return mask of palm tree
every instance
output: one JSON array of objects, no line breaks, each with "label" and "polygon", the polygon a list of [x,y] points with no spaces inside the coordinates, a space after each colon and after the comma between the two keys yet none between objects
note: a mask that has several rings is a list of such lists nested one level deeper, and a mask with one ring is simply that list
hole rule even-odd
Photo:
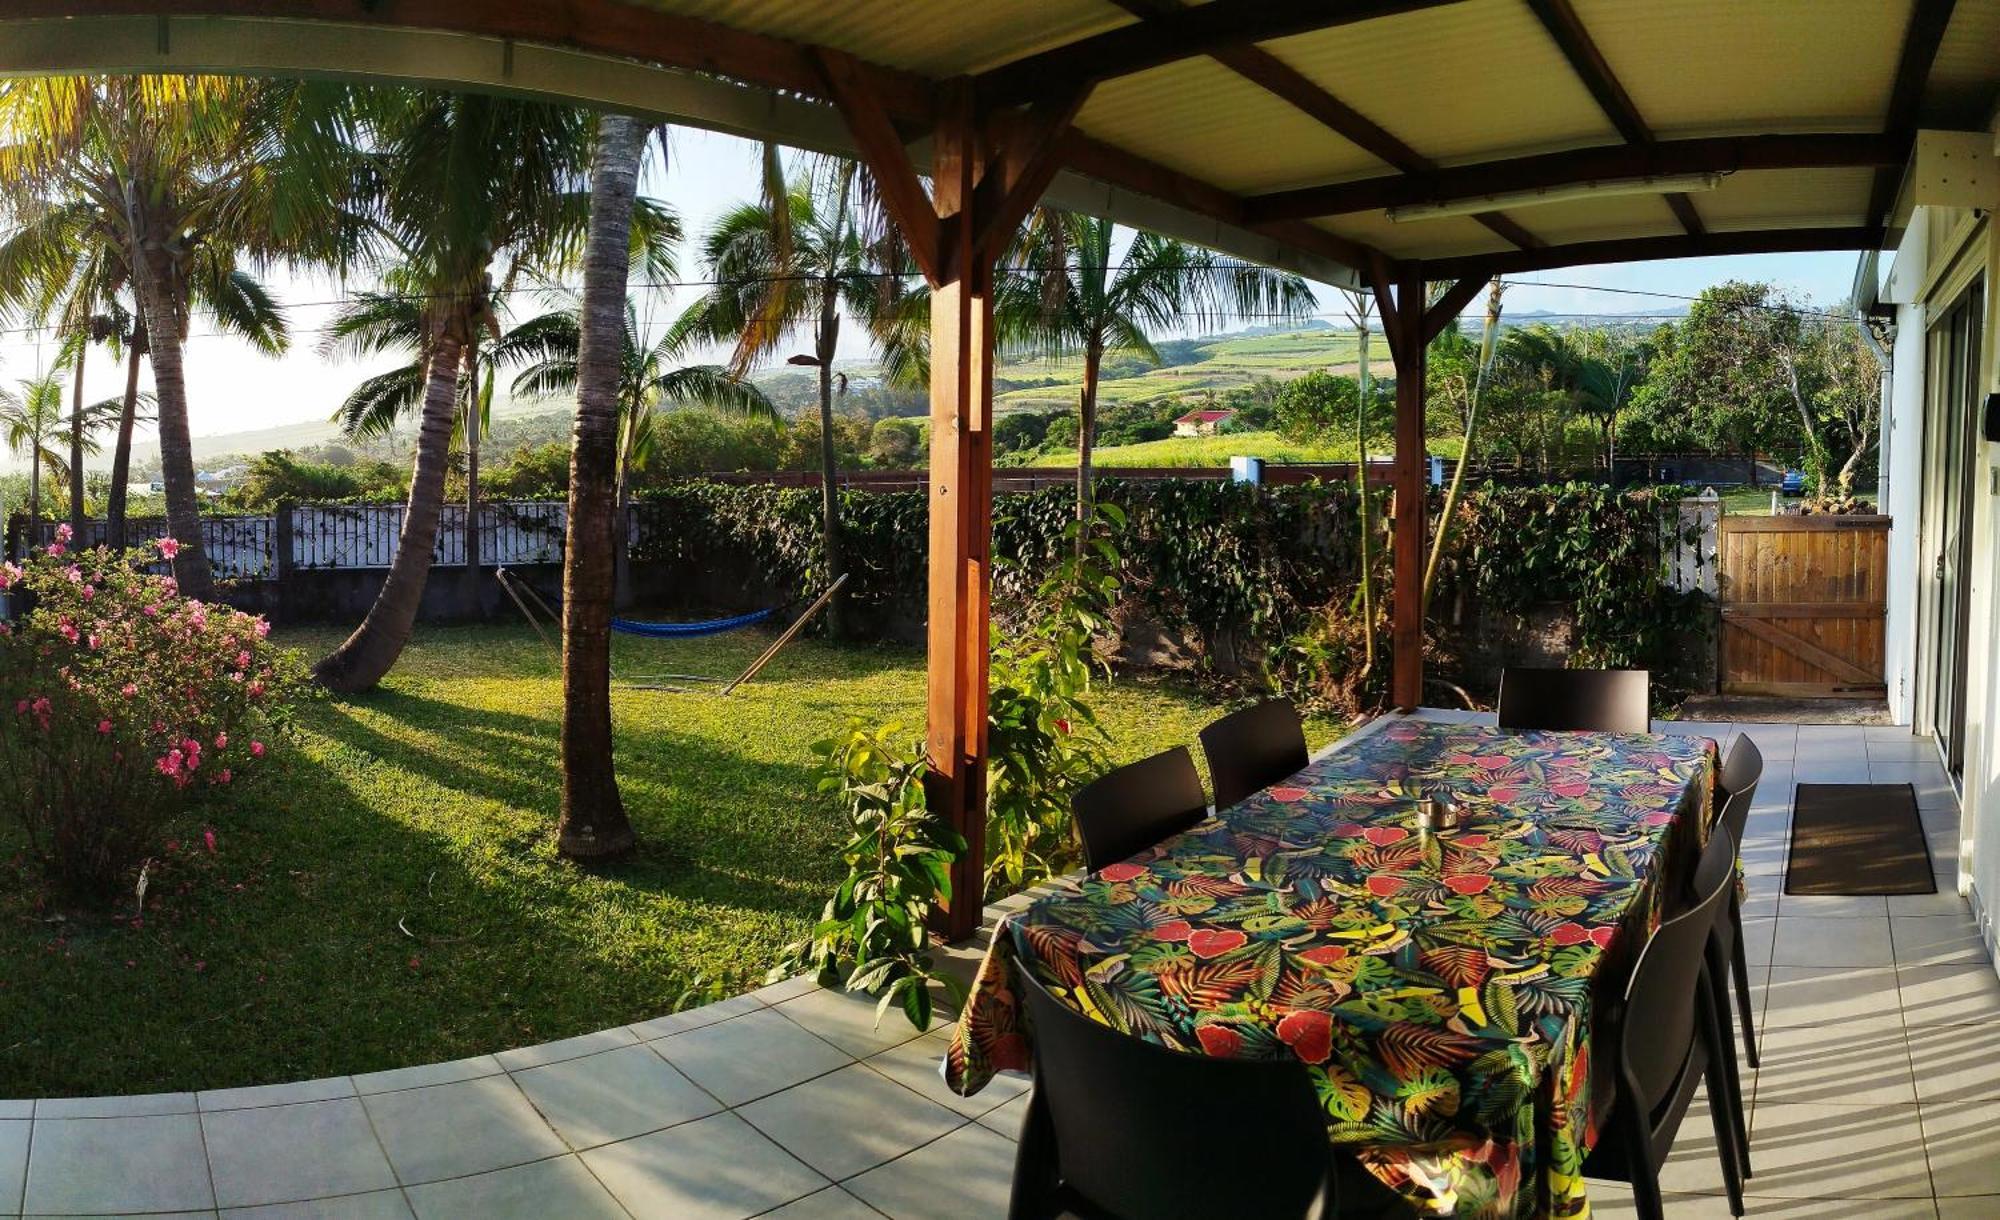
[{"label": "palm tree", "polygon": [[[132,435],[147,397],[139,389],[139,374],[146,347],[144,326],[130,297],[130,272],[117,216],[104,213],[86,199],[47,204],[30,198],[13,200],[16,226],[0,243],[0,307],[35,324],[52,323],[72,361],[71,463],[81,460],[84,348],[77,340],[106,344],[127,366],[106,509],[108,545],[123,548]],[[288,350],[289,336],[285,315],[262,282],[230,260],[204,257],[191,263],[188,282],[192,304],[221,334],[243,338],[263,355],[278,356]],[[72,489],[71,527],[81,530],[80,486]]]},{"label": "palm tree", "polygon": [[626,325],[629,252],[641,155],[649,129],[636,119],[608,113],[599,119],[591,178],[591,198],[574,381],[579,397],[572,446],[563,597],[563,787],[557,850],[574,859],[601,859],[628,852],[636,841],[617,786],[613,754],[609,694],[611,613],[614,594],[613,542],[621,372],[628,343]]},{"label": "palm tree", "polygon": [[1150,336],[1174,327],[1214,327],[1239,317],[1273,321],[1305,321],[1316,308],[1315,296],[1301,277],[1214,253],[1153,233],[1137,232],[1119,255],[1117,227],[1109,220],[1041,208],[1033,214],[1009,254],[996,303],[996,326],[1004,347],[1057,359],[1079,356],[1083,361],[1078,420],[1077,515],[1086,522],[1092,513],[1092,456],[1101,365],[1106,353],[1129,352],[1155,364],[1160,360]]},{"label": "palm tree", "polygon": [[341,209],[352,187],[351,159],[332,156],[336,90],[300,83],[194,76],[23,78],[0,82],[0,187],[17,218],[64,200],[82,200],[123,263],[123,277],[131,286],[153,366],[169,529],[182,544],[174,563],[176,576],[190,595],[208,596],[213,580],[201,547],[182,353],[198,283],[226,279],[240,262],[342,263],[356,251],[358,228]]},{"label": "palm tree", "polygon": [[[754,417],[775,418],[776,409],[761,389],[722,366],[684,363],[700,343],[701,318],[691,311],[647,345],[642,322],[633,301],[624,305],[617,393],[618,423],[618,503],[629,504],[632,473],[643,468],[651,451],[655,410],[665,406],[680,407],[703,406]],[[554,398],[576,393],[581,336],[579,309],[547,311],[511,329],[493,348],[494,361],[502,366],[525,365],[512,381],[511,393],[517,397]]]},{"label": "palm tree", "polygon": [[[828,582],[844,572],[840,533],[833,421],[835,378],[832,366],[838,345],[843,310],[865,318],[881,308],[883,274],[900,272],[907,260],[892,226],[880,223],[871,179],[853,162],[825,158],[779,191],[771,189],[776,155],[767,149],[767,195],[782,196],[782,206],[745,203],[719,217],[703,240],[704,261],[714,285],[687,318],[691,334],[710,341],[734,341],[731,369],[739,376],[792,342],[801,332],[810,335],[811,352],[791,355],[786,363],[816,368],[818,381],[823,539]],[[841,635],[843,600],[838,595],[827,608],[827,633]]]},{"label": "palm tree", "polygon": [[[378,225],[397,249],[412,296],[422,305],[416,348],[423,369],[421,407],[409,503],[388,577],[363,623],[314,670],[321,683],[339,691],[371,688],[392,667],[409,638],[428,575],[442,507],[450,440],[461,417],[461,379],[477,371],[480,345],[499,333],[497,301],[525,268],[556,270],[578,258],[590,207],[585,185],[593,123],[580,109],[514,99],[423,90],[383,90],[364,94],[363,130],[379,173]],[[672,227],[655,204],[659,248],[664,250]],[[476,447],[477,412],[466,412],[468,450]],[[476,512],[476,481],[470,480],[471,506]],[[476,566],[476,550],[468,545],[468,567]]]},{"label": "palm tree", "polygon": [[29,546],[34,545],[35,525],[41,518],[41,483],[44,467],[59,477],[68,467],[56,445],[62,430],[62,385],[58,376],[52,374],[21,380],[18,390],[0,387],[0,436],[17,456],[26,456],[29,463]]},{"label": "palm tree", "polygon": [[1502,345],[1504,356],[1514,365],[1536,376],[1550,389],[1562,395],[1570,410],[1590,417],[1599,426],[1607,468],[1615,457],[1615,428],[1618,415],[1628,404],[1639,379],[1639,359],[1631,346],[1581,328],[1560,329],[1541,323],[1511,331]]}]

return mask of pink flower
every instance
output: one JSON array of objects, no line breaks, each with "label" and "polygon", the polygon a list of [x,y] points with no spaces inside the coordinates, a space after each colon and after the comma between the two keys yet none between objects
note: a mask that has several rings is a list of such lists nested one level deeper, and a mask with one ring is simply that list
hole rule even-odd
[{"label": "pink flower", "polygon": [[99,733],[103,735],[109,735],[113,729],[113,723],[108,719],[104,719],[99,722],[98,729]]},{"label": "pink flower", "polygon": [[261,758],[265,752],[265,747],[262,742],[253,740],[250,747],[250,751],[253,757],[257,757]]},{"label": "pink flower", "polygon": [[226,749],[228,741],[227,733],[218,733],[214,741],[214,745],[217,750]]},{"label": "pink flower", "polygon": [[51,545],[47,548],[46,553],[49,557],[53,558],[60,557],[66,553],[67,549],[63,544],[58,542]]},{"label": "pink flower", "polygon": [[72,540],[74,535],[71,526],[67,523],[58,523],[54,533],[54,538],[57,543],[66,543]]},{"label": "pink flower", "polygon": [[178,776],[181,772],[183,756],[177,748],[169,751],[158,760],[156,765],[158,770],[164,775],[170,776]]},{"label": "pink flower", "polygon": [[[217,842],[215,832],[210,828],[205,828],[203,834],[204,842],[211,855],[217,851]],[[227,772],[224,772],[224,778],[222,782],[227,782]]]},{"label": "pink flower", "polygon": [[254,628],[256,635],[260,638],[267,638],[271,629],[269,622],[261,617],[255,620]]},{"label": "pink flower", "polygon": [[217,774],[215,782],[222,784],[228,784],[232,778],[232,773],[230,769],[224,768]]},{"label": "pink flower", "polygon": [[64,575],[68,582],[74,584],[83,584],[83,575],[80,569],[77,565],[73,564],[65,569]]},{"label": "pink flower", "polygon": [[157,544],[159,551],[164,558],[171,560],[176,557],[180,549],[180,543],[172,537],[166,537],[159,540]]},{"label": "pink flower", "polygon": [[239,651],[235,659],[235,666],[240,669],[247,668],[251,662],[251,654],[247,651]]},{"label": "pink flower", "polygon": [[87,603],[91,602],[94,598],[95,590],[93,586],[86,584],[80,588],[80,596],[83,601]]},{"label": "pink flower", "polygon": [[121,693],[124,697],[129,698],[136,696],[138,689],[134,683],[128,682],[121,689]]}]

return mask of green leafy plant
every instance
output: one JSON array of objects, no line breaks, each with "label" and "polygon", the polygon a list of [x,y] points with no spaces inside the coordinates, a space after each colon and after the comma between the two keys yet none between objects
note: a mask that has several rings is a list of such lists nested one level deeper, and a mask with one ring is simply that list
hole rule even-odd
[{"label": "green leafy plant", "polygon": [[1069,804],[1074,793],[1107,768],[1104,747],[1109,741],[1088,702],[1094,678],[1106,668],[1096,655],[1096,642],[1112,629],[1111,612],[1118,598],[1120,556],[1113,539],[1126,525],[1126,515],[1113,504],[1098,502],[1089,522],[1070,521],[1060,540],[1062,558],[1020,611],[997,618],[991,628],[989,698],[989,777],[986,882],[990,894],[1013,892],[1069,868],[1078,857]]},{"label": "green leafy plant", "polygon": [[824,984],[879,996],[878,1018],[895,1004],[919,1031],[929,1027],[933,1006],[929,985],[934,981],[956,995],[960,990],[956,980],[933,971],[927,918],[951,894],[950,867],[967,848],[962,837],[927,808],[923,779],[927,766],[919,744],[903,740],[901,726],[892,724],[873,729],[855,719],[844,736],[815,743],[825,762],[819,790],[837,795],[854,831],[840,852],[849,870],[810,936],[790,946],[770,976],[772,982],[809,970]]}]

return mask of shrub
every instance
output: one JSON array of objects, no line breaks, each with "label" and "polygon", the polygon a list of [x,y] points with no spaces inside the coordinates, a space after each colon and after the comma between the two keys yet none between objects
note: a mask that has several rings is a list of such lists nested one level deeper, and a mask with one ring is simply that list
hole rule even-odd
[{"label": "shrub", "polygon": [[263,619],[179,596],[172,578],[145,570],[178,549],[171,539],[121,555],[100,549],[71,555],[65,526],[54,544],[21,567],[0,564],[0,585],[27,609],[12,624],[0,624],[0,801],[19,822],[53,880],[78,895],[101,895],[121,885],[153,849],[162,822],[215,786],[229,784],[265,755],[265,740],[283,720],[288,703],[303,689],[304,670],[297,657],[269,644]]},{"label": "shrub", "polygon": [[788,947],[770,979],[776,982],[799,971],[812,971],[823,984],[881,996],[877,1017],[894,1003],[920,1031],[929,1027],[932,1009],[928,985],[934,981],[956,992],[957,981],[933,972],[927,918],[950,894],[950,865],[967,848],[962,838],[928,809],[923,781],[926,768],[920,742],[904,743],[900,726],[891,724],[874,731],[854,720],[843,737],[814,743],[824,762],[820,790],[837,794],[854,833],[841,850],[848,872],[810,936]]}]

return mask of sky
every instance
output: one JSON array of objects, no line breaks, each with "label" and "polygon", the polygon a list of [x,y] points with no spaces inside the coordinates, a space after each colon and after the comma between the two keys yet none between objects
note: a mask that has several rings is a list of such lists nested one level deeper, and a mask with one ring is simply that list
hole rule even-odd
[{"label": "sky", "polygon": [[[238,341],[213,335],[211,324],[196,318],[186,360],[192,434],[199,437],[326,419],[359,379],[396,363],[386,359],[368,363],[328,359],[317,351],[320,336],[343,293],[366,284],[341,284],[327,277],[293,277],[278,271],[265,277],[288,311],[295,338],[292,352],[281,358],[262,357]],[[1574,268],[1521,275],[1504,297],[1508,314],[1544,311],[1584,318],[1672,309],[1710,285],[1731,278],[1773,281],[1822,305],[1843,301],[1850,288],[1856,258],[1848,252],[1696,259]],[[727,208],[758,195],[759,165],[756,145],[738,138],[688,129],[675,129],[664,168],[656,156],[642,185],[643,192],[666,200],[677,210],[690,240],[682,251],[681,280],[700,277],[693,239]],[[46,372],[55,346],[45,333],[11,327],[0,333],[0,385]],[[695,286],[647,291],[641,295],[641,315],[662,326],[700,292]],[[92,401],[122,392],[123,372],[101,350],[85,365],[85,396]],[[870,354],[853,327],[844,327],[840,359],[865,360]],[[1330,317],[1339,317],[1337,295],[1321,286],[1322,309]],[[108,465],[108,453],[85,464],[94,469]],[[142,426],[139,445],[150,448],[152,434]],[[14,465],[10,455],[0,453],[0,468]]]}]

